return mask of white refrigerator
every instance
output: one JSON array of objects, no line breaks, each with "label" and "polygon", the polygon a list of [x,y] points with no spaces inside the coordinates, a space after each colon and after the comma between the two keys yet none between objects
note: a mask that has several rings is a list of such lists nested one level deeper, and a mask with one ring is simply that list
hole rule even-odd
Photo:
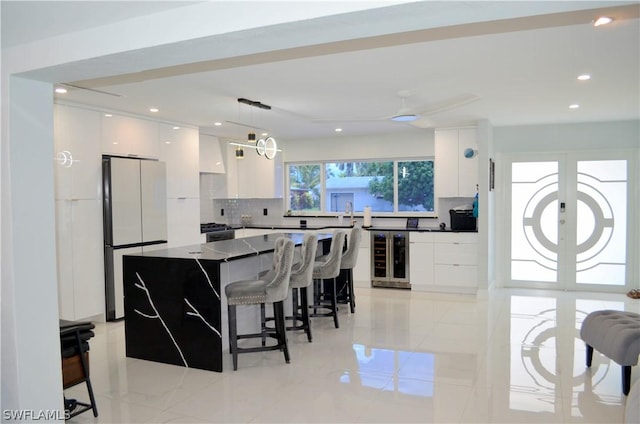
[{"label": "white refrigerator", "polygon": [[110,321],[124,318],[124,293],[122,267],[122,255],[139,253],[147,249],[156,249],[166,244],[167,236],[167,218],[166,173],[165,163],[154,160],[108,156],[103,156],[103,214],[105,253],[105,277],[106,319]]}]

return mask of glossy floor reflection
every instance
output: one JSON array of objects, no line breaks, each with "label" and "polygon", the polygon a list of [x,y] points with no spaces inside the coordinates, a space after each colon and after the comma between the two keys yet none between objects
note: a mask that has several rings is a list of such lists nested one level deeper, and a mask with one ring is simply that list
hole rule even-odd
[{"label": "glossy floor reflection", "polygon": [[[289,332],[291,363],[286,365],[279,351],[239,355],[239,371],[231,372],[230,357],[226,359],[224,374],[125,358],[123,323],[98,324],[95,338],[91,340],[91,372],[100,415],[96,420],[88,412],[68,422],[102,422],[106,423],[161,422],[197,423],[210,422],[360,422],[396,423],[401,422],[615,423],[623,421],[625,397],[621,392],[621,371],[618,365],[595,353],[592,370],[585,369],[585,349],[578,332],[583,318],[592,310],[613,309],[640,312],[640,302],[621,295],[511,290],[495,290],[488,301],[465,296],[437,295],[385,289],[357,289],[357,310],[353,315],[343,306],[340,311],[340,329],[335,329],[331,319],[315,318],[312,322],[315,341],[308,343],[302,332]],[[85,390],[79,386],[65,392],[68,397],[85,398]],[[639,367],[633,367],[632,384],[640,378]]]}]

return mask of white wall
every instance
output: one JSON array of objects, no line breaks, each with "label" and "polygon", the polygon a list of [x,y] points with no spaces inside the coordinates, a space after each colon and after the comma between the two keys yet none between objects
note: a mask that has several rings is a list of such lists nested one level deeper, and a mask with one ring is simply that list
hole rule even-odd
[{"label": "white wall", "polygon": [[2,183],[2,362],[2,409],[23,410],[62,410],[62,383],[61,374],[56,273],[54,191],[53,176],[54,155],[53,134],[53,96],[51,84],[31,81],[16,77],[7,77],[3,82],[3,90],[11,89],[11,102],[3,104]]},{"label": "white wall", "polygon": [[493,133],[496,152],[502,153],[511,152],[538,152],[569,151],[595,149],[620,148],[640,148],[640,121],[604,122],[597,122],[566,124],[535,125],[503,127],[495,127]]},{"label": "white wall", "polygon": [[412,128],[405,133],[399,134],[380,134],[372,136],[342,136],[323,139],[296,140],[283,142],[283,158],[285,162],[362,159],[366,158],[377,159],[375,158],[386,159],[414,157],[434,157],[434,130]]}]

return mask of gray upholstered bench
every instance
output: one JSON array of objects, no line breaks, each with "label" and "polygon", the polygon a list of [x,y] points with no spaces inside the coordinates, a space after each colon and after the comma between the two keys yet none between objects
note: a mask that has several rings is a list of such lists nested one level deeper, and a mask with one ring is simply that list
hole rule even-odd
[{"label": "gray upholstered bench", "polygon": [[622,378],[623,394],[628,395],[630,389],[631,367],[637,364],[640,353],[640,314],[630,312],[609,310],[591,312],[583,321],[580,333],[581,338],[586,344],[586,366],[591,367],[593,351],[595,349],[622,366]]}]

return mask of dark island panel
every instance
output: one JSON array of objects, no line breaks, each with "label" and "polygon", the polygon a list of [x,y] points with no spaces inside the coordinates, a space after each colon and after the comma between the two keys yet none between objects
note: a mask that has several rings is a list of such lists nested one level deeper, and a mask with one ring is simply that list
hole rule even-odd
[{"label": "dark island panel", "polygon": [[127,256],[124,265],[126,356],[183,366],[222,372],[222,359],[220,353],[222,351],[220,285],[219,266],[216,262],[187,259],[137,256]]}]

